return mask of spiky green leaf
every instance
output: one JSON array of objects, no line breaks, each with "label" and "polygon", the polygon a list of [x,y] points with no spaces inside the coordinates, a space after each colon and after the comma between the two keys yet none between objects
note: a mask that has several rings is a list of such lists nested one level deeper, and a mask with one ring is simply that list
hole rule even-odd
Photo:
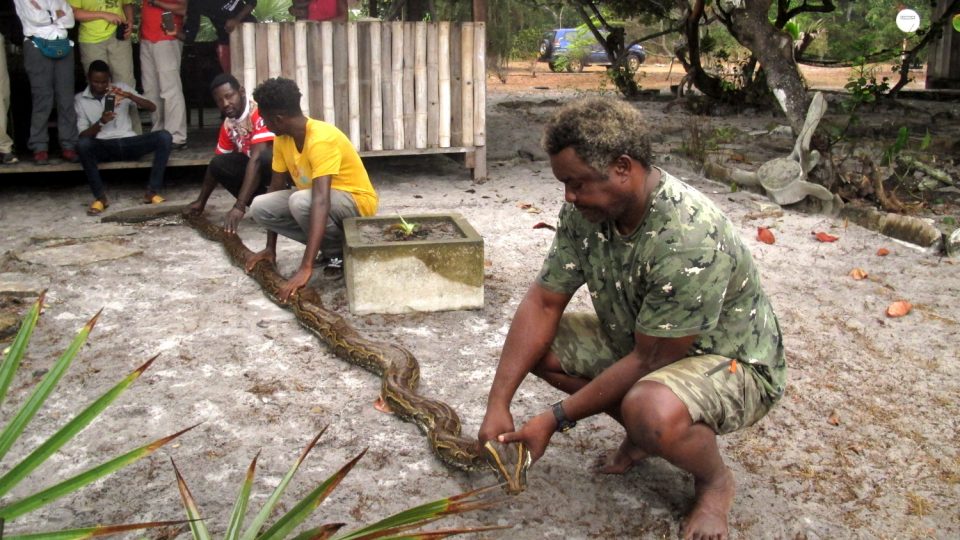
[{"label": "spiky green leaf", "polygon": [[0,405],[3,404],[7,391],[19,366],[39,317],[42,307],[46,292],[44,290],[29,309],[22,322],[20,328],[3,361],[0,365]]},{"label": "spiky green leaf", "polygon": [[182,521],[158,521],[133,524],[115,525],[108,525],[51,532],[34,533],[22,535],[5,535],[3,540],[81,540],[103,536],[144,529],[178,525],[185,523]]},{"label": "spiky green leaf", "polygon": [[326,540],[329,538],[345,525],[344,523],[330,523],[304,531],[292,539],[294,540]]},{"label": "spiky green leaf", "polygon": [[237,540],[242,530],[242,526],[248,504],[256,468],[258,458],[260,453],[258,452],[251,462],[247,470],[243,484],[234,505],[231,515],[230,521],[225,536],[225,540]]},{"label": "spiky green leaf", "polygon": [[253,540],[257,538],[261,529],[266,522],[289,483],[307,456],[314,447],[319,439],[327,429],[326,425],[308,445],[301,454],[290,469],[285,475],[266,502],[260,512],[256,516],[242,536],[240,540]]},{"label": "spiky green leaf", "polygon": [[279,518],[258,540],[280,540],[284,538],[305,520],[340,483],[365,454],[368,449],[364,450],[321,484],[299,502],[288,512]]},{"label": "spiky green leaf", "polygon": [[495,506],[503,502],[504,498],[496,498],[488,500],[481,500],[480,496],[497,488],[500,486],[489,486],[458,495],[429,502],[387,517],[373,524],[338,538],[338,540],[355,540],[379,538],[395,534],[399,531],[421,526],[448,515],[452,515]]},{"label": "spiky green leaf", "polygon": [[174,469],[178,487],[189,522],[190,529],[195,540],[212,540],[197,506],[195,500],[173,459],[171,457],[171,463]]},{"label": "spiky green leaf", "polygon": [[67,349],[41,381],[18,413],[10,422],[0,436],[0,458],[1,460],[43,404],[46,399],[55,387],[79,351],[102,312],[98,312],[79,332]]},{"label": "spiky green leaf", "polygon": [[106,392],[59,430],[13,468],[0,478],[0,496],[4,495],[66,443],[89,424],[147,369],[157,359],[156,355],[141,366],[129,374],[110,390]]},{"label": "spiky green leaf", "polygon": [[158,449],[196,426],[192,426],[179,432],[152,442],[83,472],[54,486],[32,495],[12,504],[0,508],[0,517],[8,521],[47,504],[123,467],[153,453]]}]

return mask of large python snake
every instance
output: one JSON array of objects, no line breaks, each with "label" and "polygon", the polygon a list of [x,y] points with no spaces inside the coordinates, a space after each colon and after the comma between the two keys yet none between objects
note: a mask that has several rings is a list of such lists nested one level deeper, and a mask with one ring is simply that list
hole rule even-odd
[{"label": "large python snake", "polygon": [[[321,298],[315,290],[308,287],[293,294],[286,304],[279,304],[291,309],[300,323],[326,343],[337,356],[378,375],[381,379],[380,397],[397,416],[416,425],[426,436],[433,451],[442,462],[454,468],[470,471],[493,469],[507,492],[517,494],[526,488],[526,471],[530,464],[530,453],[522,444],[505,445],[491,440],[481,448],[477,440],[461,436],[461,422],[455,411],[445,403],[417,394],[420,374],[418,361],[408,350],[397,345],[372,341],[362,336],[340,316],[323,307]],[[184,215],[184,220],[205,238],[222,243],[233,263],[243,268],[247,259],[252,253],[237,235],[226,233],[221,227],[212,224],[202,216]],[[276,294],[285,280],[269,262],[260,260],[249,273],[273,301],[279,303]]]}]

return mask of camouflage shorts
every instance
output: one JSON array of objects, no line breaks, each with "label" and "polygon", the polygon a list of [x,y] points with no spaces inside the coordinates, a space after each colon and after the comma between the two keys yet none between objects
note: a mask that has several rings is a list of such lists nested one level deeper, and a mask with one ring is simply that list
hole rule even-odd
[{"label": "camouflage shorts", "polygon": [[[765,397],[764,387],[758,373],[748,365],[742,364],[732,373],[729,368],[730,359],[717,355],[701,355],[682,359],[645,376],[641,380],[658,382],[668,387],[687,407],[693,421],[706,424],[719,434],[729,433],[751,425],[764,416],[776,401]],[[563,315],[551,350],[558,358],[564,371],[570,375],[592,379],[622,357],[614,352],[595,315],[588,313],[571,313]]]}]

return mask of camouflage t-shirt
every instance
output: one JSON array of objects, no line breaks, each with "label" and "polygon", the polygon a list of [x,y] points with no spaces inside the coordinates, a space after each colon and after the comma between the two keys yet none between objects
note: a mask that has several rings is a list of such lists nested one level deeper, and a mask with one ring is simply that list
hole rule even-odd
[{"label": "camouflage t-shirt", "polygon": [[569,203],[560,210],[557,233],[538,277],[539,284],[554,292],[572,294],[586,282],[601,325],[615,351],[622,357],[634,349],[634,332],[656,337],[680,337],[698,334],[689,355],[715,354],[751,364],[771,384],[766,390],[775,395],[782,393],[785,377],[785,365],[780,328],[769,301],[762,290],[752,258],[730,222],[707,197],[662,170],[660,184],[654,192],[647,216],[634,232],[626,236],[620,235],[612,222],[591,224]]}]

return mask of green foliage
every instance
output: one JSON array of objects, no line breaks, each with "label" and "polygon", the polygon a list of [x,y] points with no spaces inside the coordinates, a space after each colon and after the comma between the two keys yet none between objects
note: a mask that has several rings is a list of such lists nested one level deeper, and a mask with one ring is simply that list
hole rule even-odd
[{"label": "green foliage", "polygon": [[858,110],[865,105],[876,103],[889,89],[889,80],[886,76],[878,80],[877,75],[878,67],[874,65],[868,65],[863,57],[859,57],[853,68],[847,82],[844,87],[848,93],[841,102],[841,107],[847,114],[846,123],[841,127],[833,127],[823,124],[823,128],[830,132],[828,145],[832,146],[844,138],[849,128],[859,123],[859,117]]},{"label": "green foliage", "polygon": [[402,216],[398,216],[401,222],[397,227],[404,236],[408,237],[413,235],[421,226],[417,223],[411,223],[406,221]]},{"label": "green foliage", "polygon": [[[325,427],[308,445],[282,479],[247,528],[243,529],[259,454],[251,461],[232,510],[229,523],[224,536],[225,540],[279,540],[292,537],[294,532],[340,484],[367,451],[361,452],[299,501],[270,526],[266,524],[297,471],[326,429]],[[366,527],[338,536],[338,540],[362,540],[378,538],[415,538],[420,537],[441,538],[463,534],[502,529],[506,527],[483,527],[428,531],[413,530],[444,517],[490,507],[502,503],[502,498],[482,500],[481,496],[498,486],[483,489],[431,502],[396,514]],[[181,474],[174,463],[174,470],[193,538],[197,540],[212,540],[195,500]],[[294,538],[328,538],[343,527],[344,523],[328,523],[299,534]]]},{"label": "green foliage", "polygon": [[891,164],[896,156],[903,151],[909,140],[909,130],[906,126],[901,126],[898,131],[895,141],[888,147],[884,151],[882,164],[887,165]]},{"label": "green foliage", "polygon": [[[278,22],[293,21],[294,17],[288,12],[292,4],[292,0],[258,0],[257,4],[252,13],[256,18],[258,22]],[[211,42],[217,40],[217,34],[210,20],[206,16],[201,16],[197,35],[195,40],[198,42]]]},{"label": "green foliage", "polygon": [[[872,0],[868,2],[837,2],[837,10],[827,13],[805,13],[795,18],[802,28],[821,20],[823,30],[806,52],[810,56],[842,61],[852,61],[861,56],[869,56],[877,51],[888,50],[889,52],[884,58],[889,59],[896,58],[906,37],[909,47],[916,43],[921,36],[920,32],[908,35],[896,28],[896,16],[898,9],[903,3],[899,0]],[[918,12],[922,21],[921,30],[929,24],[932,15],[931,2],[915,2],[907,6]],[[878,61],[883,58],[871,58]]]},{"label": "green foliage", "polygon": [[844,87],[848,92],[848,96],[843,103],[844,108],[851,111],[862,105],[876,102],[881,97],[889,90],[889,77],[884,77],[878,80],[877,75],[878,67],[867,65],[864,57],[857,58],[857,64],[852,68],[851,75]]},{"label": "green foliage", "polygon": [[[884,165],[889,165],[893,163],[897,156],[907,150],[910,140],[910,130],[905,126],[901,126],[898,130],[896,139],[883,151],[883,158],[881,162]],[[916,149],[920,152],[926,151],[932,141],[932,136],[927,130]]]},{"label": "green foliage", "polygon": [[[115,400],[153,363],[155,357],[135,370],[77,414],[61,428],[14,465],[4,464],[5,473],[0,479],[0,522],[9,522],[75,491],[152,453],[181,434],[186,430],[151,443],[104,462],[57,484],[14,501],[2,499],[16,486],[88,425]],[[100,314],[98,313],[80,331],[65,351],[36,386],[31,394],[0,434],[0,461],[4,458],[9,450],[26,431],[30,436],[36,435],[25,430],[42,407],[85,343]],[[4,402],[7,392],[23,358],[40,315],[44,298],[43,293],[29,310],[0,367],[0,405]],[[112,531],[140,529],[162,525],[155,522],[118,526],[107,526],[37,534],[28,536],[36,539],[55,538],[64,540],[105,534]],[[8,534],[4,538],[19,538]]]},{"label": "green foliage", "polygon": [[288,12],[292,4],[292,0],[258,0],[253,12],[258,22],[281,22],[294,20],[294,17]]},{"label": "green foliage", "polygon": [[539,28],[532,27],[519,30],[513,37],[509,54],[510,59],[515,60],[530,60],[536,58],[539,54],[539,49],[543,34]]}]

